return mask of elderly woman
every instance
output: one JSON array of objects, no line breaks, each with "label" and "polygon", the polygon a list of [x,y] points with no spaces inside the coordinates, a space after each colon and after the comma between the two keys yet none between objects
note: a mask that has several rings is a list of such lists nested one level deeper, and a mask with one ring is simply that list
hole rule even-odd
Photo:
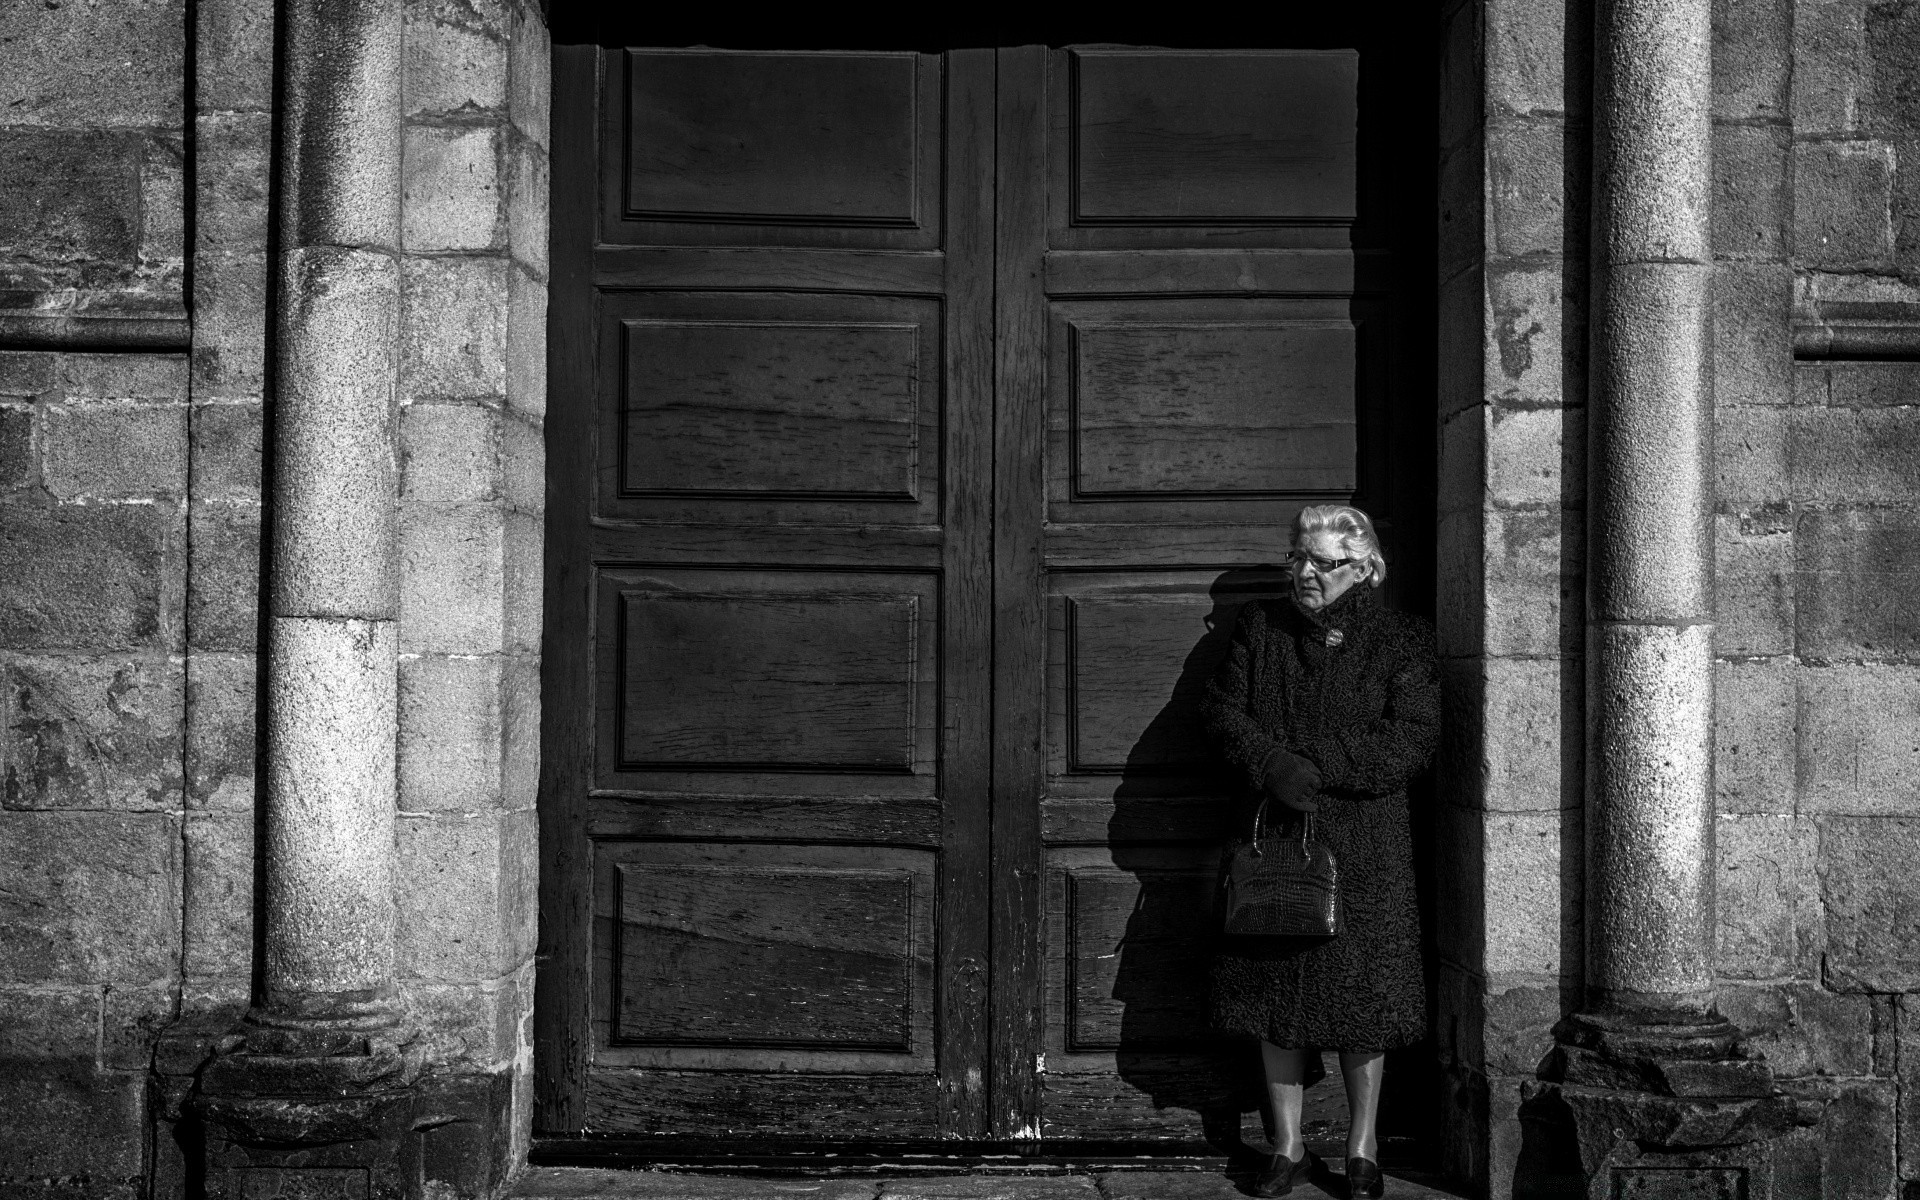
[{"label": "elderly woman", "polygon": [[1385,608],[1375,592],[1387,573],[1372,522],[1363,511],[1342,505],[1303,508],[1293,526],[1290,598],[1249,603],[1240,612],[1225,660],[1208,686],[1202,709],[1209,735],[1233,774],[1269,801],[1269,815],[1294,820],[1315,812],[1315,832],[1337,858],[1345,931],[1331,938],[1234,938],[1225,940],[1212,968],[1212,1021],[1222,1031],[1259,1038],[1276,1133],[1275,1154],[1256,1184],[1257,1195],[1282,1196],[1311,1175],[1317,1162],[1300,1137],[1304,1086],[1320,1077],[1319,1050],[1338,1050],[1351,1116],[1346,1152],[1350,1195],[1381,1197],[1376,1121],[1385,1051],[1415,1043],[1426,1034],[1427,1016],[1406,786],[1431,761],[1437,741],[1440,701],[1433,633],[1425,620]]}]

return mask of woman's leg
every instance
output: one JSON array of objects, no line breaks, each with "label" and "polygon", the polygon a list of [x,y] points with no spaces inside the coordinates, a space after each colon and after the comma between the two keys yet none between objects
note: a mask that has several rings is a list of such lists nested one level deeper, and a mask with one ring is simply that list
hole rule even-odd
[{"label": "woman's leg", "polygon": [[1384,1063],[1384,1051],[1342,1051],[1339,1057],[1347,1093],[1350,1122],[1346,1153],[1348,1157],[1362,1157],[1378,1163],[1377,1115]]},{"label": "woman's leg", "polygon": [[1300,1049],[1284,1048],[1263,1040],[1261,1044],[1263,1065],[1270,1105],[1274,1121],[1274,1152],[1296,1162],[1304,1156],[1305,1148],[1301,1132],[1304,1093],[1305,1053]]}]

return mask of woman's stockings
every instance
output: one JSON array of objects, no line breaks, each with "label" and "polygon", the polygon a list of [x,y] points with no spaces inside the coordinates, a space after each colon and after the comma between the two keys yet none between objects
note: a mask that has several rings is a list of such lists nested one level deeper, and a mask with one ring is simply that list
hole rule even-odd
[{"label": "woman's stockings", "polygon": [[[1362,1157],[1378,1163],[1377,1115],[1384,1063],[1384,1053],[1378,1050],[1340,1053],[1340,1065],[1346,1087],[1350,1121],[1346,1152],[1348,1157]],[[1296,1089],[1295,1127],[1298,1127],[1300,1093]],[[1269,1089],[1273,1077],[1269,1067]]]},{"label": "woman's stockings", "polygon": [[1276,1153],[1294,1161],[1300,1160],[1306,1151],[1301,1131],[1304,1094],[1305,1051],[1280,1047],[1263,1040],[1261,1044],[1263,1065],[1274,1126],[1273,1148]]}]

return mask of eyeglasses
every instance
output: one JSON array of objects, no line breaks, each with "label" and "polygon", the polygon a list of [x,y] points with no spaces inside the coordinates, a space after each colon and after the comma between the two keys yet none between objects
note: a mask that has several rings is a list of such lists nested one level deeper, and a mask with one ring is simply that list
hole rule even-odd
[{"label": "eyeglasses", "polygon": [[1359,559],[1352,557],[1336,559],[1328,559],[1295,551],[1286,555],[1286,561],[1289,566],[1295,568],[1303,568],[1311,566],[1315,572],[1323,576],[1356,563]]}]

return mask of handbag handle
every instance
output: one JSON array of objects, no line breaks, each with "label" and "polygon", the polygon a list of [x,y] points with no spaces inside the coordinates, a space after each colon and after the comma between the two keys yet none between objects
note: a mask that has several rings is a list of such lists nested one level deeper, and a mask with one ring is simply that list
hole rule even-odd
[{"label": "handbag handle", "polygon": [[[1262,833],[1271,797],[1263,795],[1254,817],[1252,845],[1255,855],[1259,854]],[[1304,855],[1308,843],[1313,840],[1314,812],[1302,813],[1301,832],[1299,840]]]}]

